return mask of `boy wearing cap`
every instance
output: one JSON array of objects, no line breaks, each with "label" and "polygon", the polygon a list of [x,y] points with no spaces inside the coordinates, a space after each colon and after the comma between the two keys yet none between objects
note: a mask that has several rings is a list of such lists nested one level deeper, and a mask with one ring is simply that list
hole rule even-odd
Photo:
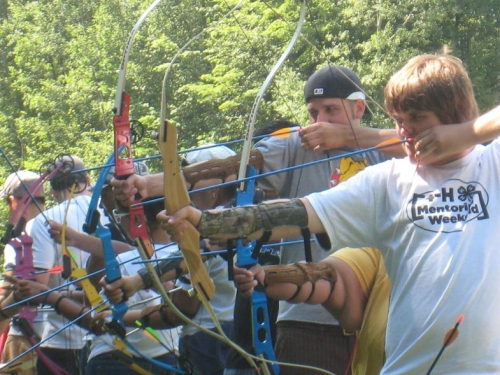
[{"label": "boy wearing cap", "polygon": [[[339,155],[360,147],[372,147],[385,140],[397,137],[395,130],[384,130],[365,127],[361,126],[361,120],[366,109],[365,96],[360,80],[352,70],[341,66],[326,66],[312,75],[305,84],[304,92],[310,124],[298,132],[291,132],[289,137],[269,137],[262,140],[254,146],[265,155],[263,173],[278,170]],[[279,361],[303,364],[324,368],[335,373],[344,373],[348,365],[355,337],[345,335],[337,320],[321,305],[294,304],[281,300],[277,323],[277,340],[274,353]],[[372,165],[387,160],[389,156],[376,151],[352,157],[341,158],[282,173],[268,176],[258,180],[259,187],[264,190],[274,190],[279,198],[298,198],[314,192],[322,191],[337,185],[368,165]],[[287,245],[281,249],[281,264],[287,264],[305,260],[304,245]],[[312,246],[312,262],[318,262],[329,254],[313,241]],[[282,374],[291,375],[300,375],[305,370],[287,367],[283,367]]]},{"label": "boy wearing cap", "polygon": [[[364,115],[366,107],[366,96],[360,80],[354,72],[347,67],[330,65],[323,68],[314,73],[308,80],[304,89],[305,100],[309,114],[309,125],[301,130],[302,146],[317,151],[324,150],[365,148],[374,146],[378,143],[396,136],[394,129],[379,129],[361,126],[359,114]],[[339,111],[346,114],[351,113],[350,118],[344,118],[343,122],[339,120],[331,121],[324,116],[328,113],[332,115]],[[383,149],[384,153],[388,153],[399,157],[405,155],[400,147],[389,149]],[[342,100],[329,100],[331,99],[344,99]]]}]

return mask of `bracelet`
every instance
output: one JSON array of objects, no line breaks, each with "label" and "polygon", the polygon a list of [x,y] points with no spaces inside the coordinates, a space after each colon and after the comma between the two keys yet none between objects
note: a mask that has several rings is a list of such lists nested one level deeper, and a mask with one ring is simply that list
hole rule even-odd
[{"label": "bracelet", "polygon": [[55,312],[59,315],[60,315],[60,313],[58,309],[60,302],[64,299],[68,299],[68,297],[64,295],[61,295],[56,301],[53,307],[54,307]]},{"label": "bracelet", "polygon": [[316,283],[312,283],[311,285],[312,285],[310,294],[306,301],[306,302],[310,300],[312,297],[315,291],[315,287]]},{"label": "bracelet", "polygon": [[285,301],[290,301],[296,298],[299,294],[302,288],[302,286],[301,285],[297,285],[297,289],[295,293],[288,299]]},{"label": "bracelet", "polygon": [[47,302],[47,300],[49,296],[53,291],[52,289],[50,292],[49,290],[48,294],[47,292],[44,299],[42,303],[40,304],[43,306],[45,306]]},{"label": "bracelet", "polygon": [[149,272],[147,268],[141,268],[137,273],[141,278],[144,285],[144,289],[148,289],[152,287],[153,285],[153,279]]},{"label": "bracelet", "polygon": [[75,319],[78,319],[82,317],[84,310],[86,310],[86,308],[84,305]]}]

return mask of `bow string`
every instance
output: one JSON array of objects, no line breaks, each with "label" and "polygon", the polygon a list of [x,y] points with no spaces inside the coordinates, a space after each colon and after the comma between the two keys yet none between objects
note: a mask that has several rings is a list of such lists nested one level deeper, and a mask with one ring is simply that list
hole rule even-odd
[{"label": "bow string", "polygon": [[[145,20],[162,0],[155,0],[142,14],[132,29],[126,42],[120,68],[115,103],[113,111],[115,178],[120,179],[125,179],[134,173],[134,162],[132,154],[132,130],[129,115],[131,98],[129,94],[125,92],[125,88],[127,65],[134,38],[137,32]],[[184,373],[184,372],[167,364],[142,355],[129,343],[125,336],[126,331],[123,322],[123,316],[129,308],[124,300],[112,306],[112,321],[107,323],[107,327],[116,334],[114,346],[123,351],[126,347],[141,357],[167,371],[172,371],[176,373]],[[139,205],[129,209],[129,234],[136,244],[138,249],[142,249],[149,259],[154,255],[154,248],[147,227],[146,218],[143,207]],[[105,278],[107,283],[111,283],[121,278],[121,273],[111,241],[111,234],[108,228],[98,224],[95,230],[97,235],[102,241],[106,272]],[[117,342],[118,338],[125,346]],[[138,203],[140,197],[136,197]]]},{"label": "bow string", "polygon": [[[158,135],[158,147],[163,158],[164,176],[164,201],[167,212],[174,212],[191,203],[181,171],[177,154],[177,130],[174,124],[166,120],[166,94],[167,80],[172,64],[170,64],[163,81],[162,90],[160,121]],[[200,254],[199,233],[191,224],[187,230],[185,235],[178,243],[189,272],[193,289],[203,305],[209,313],[218,331],[219,335],[201,326],[195,324],[199,329],[222,340],[231,346],[245,358],[253,368],[258,369],[253,357],[245,352],[241,347],[229,340],[225,334],[209,302],[215,291],[215,286],[204,265]],[[170,301],[163,288],[159,279],[150,263],[146,263],[155,284],[161,291],[164,300],[174,312],[187,322],[188,320]],[[236,9],[234,8],[229,12],[231,13]]]},{"label": "bow string", "polygon": [[[130,32],[126,42],[120,66],[118,83],[113,112],[114,146],[115,177],[119,179],[126,178],[134,173],[134,165],[131,147],[132,143],[131,138],[131,130],[129,114],[130,106],[130,95],[125,92],[127,65],[130,53],[135,36],[141,26],[147,17],[162,0],[156,0],[144,11]],[[111,235],[108,229],[98,223],[95,229],[97,236],[102,240],[104,258],[106,266],[106,282],[111,283],[121,278],[121,273],[111,241]],[[129,211],[130,219],[130,234],[134,239],[140,237],[147,246],[147,253],[150,258],[154,251],[147,231],[144,207],[138,206],[133,208]],[[125,336],[125,331],[123,324],[123,316],[128,308],[125,301],[112,305],[114,328],[118,330],[119,336]]]},{"label": "bow string", "polygon": [[[125,89],[127,65],[130,53],[135,36],[137,32],[145,20],[162,0],[155,0],[144,12],[137,21],[130,33],[125,46],[120,68],[116,95],[115,99],[113,123],[114,127],[115,173],[115,178],[120,179],[125,179],[134,173],[134,162],[131,148],[132,142],[131,122],[129,117],[130,105],[130,95],[124,91]],[[147,228],[145,215],[143,207],[139,205],[130,208],[129,213],[130,223],[129,229],[131,237],[134,239],[140,238],[146,247],[147,253],[149,258],[153,255],[154,249],[150,240]],[[136,202],[140,202],[137,197]]]},{"label": "bow string", "polygon": [[[273,67],[259,90],[251,111],[244,142],[238,176],[239,181],[247,177],[255,177],[256,171],[249,164],[254,128],[260,104],[262,99],[270,84],[297,42],[304,22],[306,10],[306,5],[305,0],[302,0],[299,19],[294,34],[285,50]],[[257,356],[276,362],[276,359],[273,350],[270,329],[269,315],[267,305],[267,298],[262,288],[256,288],[251,297],[252,337],[253,348]],[[241,239],[237,241],[236,253],[237,251],[237,265],[241,267],[249,268],[253,265],[257,264],[257,256],[263,241],[260,241],[258,247],[256,241],[245,244]],[[246,184],[242,182],[237,192],[236,203],[237,206],[252,204],[255,187],[255,180],[251,179]],[[279,374],[280,370],[276,363],[272,363],[271,367],[273,374]],[[268,366],[263,363],[263,366]]]}]

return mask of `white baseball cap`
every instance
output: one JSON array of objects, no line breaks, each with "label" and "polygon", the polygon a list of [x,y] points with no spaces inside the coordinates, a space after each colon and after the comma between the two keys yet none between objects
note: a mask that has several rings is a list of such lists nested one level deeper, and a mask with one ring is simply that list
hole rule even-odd
[{"label": "white baseball cap", "polygon": [[[25,170],[21,170],[10,174],[7,178],[3,185],[0,189],[0,198],[5,198],[9,196],[13,196],[16,198],[21,198],[26,193],[26,189],[29,188],[37,182],[40,176],[36,173],[31,171]],[[36,195],[43,195],[43,188],[42,187]]]},{"label": "white baseball cap", "polygon": [[189,165],[206,161],[214,159],[224,159],[228,157],[236,155],[236,152],[229,148],[225,146],[217,146],[213,144],[207,144],[202,146],[203,148],[194,150],[189,152],[185,156],[185,160]]}]

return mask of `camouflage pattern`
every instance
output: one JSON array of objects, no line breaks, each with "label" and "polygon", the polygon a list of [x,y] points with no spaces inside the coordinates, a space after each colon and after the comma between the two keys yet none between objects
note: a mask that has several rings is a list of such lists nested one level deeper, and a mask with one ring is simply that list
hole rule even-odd
[{"label": "camouflage pattern", "polygon": [[231,236],[234,238],[244,238],[255,232],[262,230],[271,230],[276,227],[283,226],[296,226],[302,228],[306,228],[308,223],[306,210],[300,199],[294,199],[290,200],[286,200],[267,202],[257,205],[253,205],[238,207],[215,211],[208,210],[203,212],[198,226],[198,230],[201,236],[208,237],[220,235]]}]

